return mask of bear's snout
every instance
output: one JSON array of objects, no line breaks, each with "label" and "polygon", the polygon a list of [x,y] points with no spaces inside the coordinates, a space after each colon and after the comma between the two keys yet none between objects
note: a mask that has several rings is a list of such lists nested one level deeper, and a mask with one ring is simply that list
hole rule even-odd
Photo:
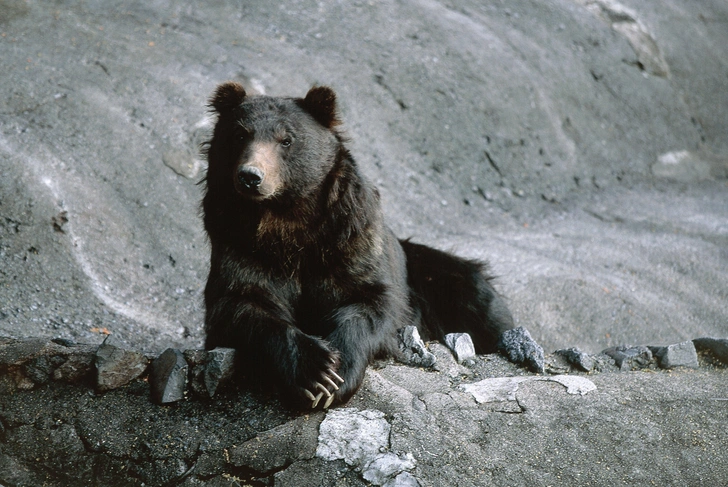
[{"label": "bear's snout", "polygon": [[259,168],[248,166],[241,166],[238,168],[237,175],[238,181],[241,187],[251,190],[258,190],[263,180],[264,176],[263,172]]},{"label": "bear's snout", "polygon": [[235,190],[240,194],[255,201],[259,201],[273,197],[282,187],[281,174],[281,163],[276,144],[269,142],[253,142],[250,148],[242,154],[232,174]]}]

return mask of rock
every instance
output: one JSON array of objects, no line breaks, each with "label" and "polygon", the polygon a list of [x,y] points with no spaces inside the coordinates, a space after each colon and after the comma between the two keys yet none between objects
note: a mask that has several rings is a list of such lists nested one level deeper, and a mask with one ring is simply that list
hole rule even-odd
[{"label": "rock", "polygon": [[503,332],[499,340],[496,348],[512,362],[526,366],[530,370],[537,373],[544,373],[544,353],[542,347],[535,342],[528,331],[523,326]]},{"label": "rock", "polygon": [[188,365],[184,358],[183,354],[178,350],[169,348],[152,362],[149,379],[152,401],[158,404],[167,404],[179,401],[184,398],[187,383]]},{"label": "rock", "polygon": [[428,367],[433,367],[436,362],[436,358],[434,354],[428,351],[417,330],[416,326],[406,326],[398,331],[400,355],[399,359],[404,363],[415,366]]},{"label": "rock", "polygon": [[438,342],[430,343],[430,349],[435,357],[436,361],[433,367],[434,370],[441,372],[451,378],[455,378],[461,376],[469,376],[473,375],[473,371],[465,366],[458,364],[451,350],[444,345]]},{"label": "rock", "polygon": [[234,370],[234,366],[235,350],[231,348],[217,348],[207,352],[207,359],[204,371],[204,382],[206,390],[210,398],[214,396],[220,386],[222,385],[232,377]]},{"label": "rock", "polygon": [[653,360],[653,356],[651,351],[648,347],[640,346],[633,347],[621,346],[605,349],[602,353],[614,359],[616,365],[620,370],[625,371],[648,367]]},{"label": "rock", "polygon": [[102,344],[97,350],[95,358],[95,364],[97,375],[97,382],[96,387],[98,392],[104,392],[115,389],[127,384],[144,373],[150,361],[143,354],[138,352],[125,350],[112,345]]},{"label": "rock", "polygon": [[687,183],[703,181],[711,178],[711,164],[690,151],[677,151],[661,154],[656,162],[651,167],[653,175],[659,178]]},{"label": "rock", "polygon": [[527,382],[539,381],[552,382],[558,383],[565,387],[568,394],[575,395],[585,395],[590,392],[596,390],[596,385],[590,380],[583,377],[564,375],[557,375],[548,377],[528,376],[488,378],[475,383],[465,384],[460,385],[459,389],[472,395],[476,402],[481,403],[516,401],[516,397],[520,384]]},{"label": "rock", "polygon": [[706,337],[702,337],[693,340],[696,350],[702,352],[709,352],[713,355],[720,361],[725,364],[728,364],[728,339],[722,339]]},{"label": "rock", "polygon": [[394,478],[389,480],[388,482],[383,485],[383,487],[421,487],[420,482],[413,476],[408,472],[402,472]]},{"label": "rock", "polygon": [[368,481],[375,485],[383,485],[388,484],[401,474],[408,470],[414,469],[416,462],[412,454],[408,453],[399,454],[391,452],[377,454],[374,459],[362,469],[362,477]]},{"label": "rock", "polygon": [[402,472],[413,469],[416,463],[411,453],[397,453],[389,451],[391,426],[384,417],[384,412],[373,410],[359,410],[352,408],[330,410],[319,428],[318,446],[316,452],[317,457],[330,461],[342,459],[349,465],[362,471],[363,478],[375,485],[385,485],[398,477]]},{"label": "rock", "polygon": [[465,333],[451,333],[444,336],[444,343],[450,348],[454,354],[458,363],[462,363],[466,360],[474,358],[476,356],[473,342],[469,334]]},{"label": "rock", "polygon": [[696,368],[699,366],[696,348],[692,341],[687,341],[677,344],[675,344],[664,347],[649,347],[654,356],[658,361],[660,367],[663,368],[685,367]]},{"label": "rock", "polygon": [[564,357],[568,362],[570,364],[585,372],[589,372],[593,370],[596,362],[589,355],[574,347],[573,348],[558,350],[554,353]]}]

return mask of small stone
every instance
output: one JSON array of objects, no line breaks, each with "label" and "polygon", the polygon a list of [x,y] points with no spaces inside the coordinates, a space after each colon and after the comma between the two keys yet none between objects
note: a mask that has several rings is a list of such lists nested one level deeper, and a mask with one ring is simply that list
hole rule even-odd
[{"label": "small stone", "polygon": [[701,337],[693,340],[696,350],[702,352],[709,352],[717,359],[724,364],[728,364],[728,339],[722,339],[707,337]]},{"label": "small stone", "polygon": [[204,381],[207,392],[211,399],[221,385],[222,385],[232,377],[234,370],[234,366],[235,350],[231,348],[216,348],[213,350],[209,351],[204,373]]},{"label": "small stone", "polygon": [[696,368],[699,366],[696,348],[692,341],[687,341],[677,344],[675,344],[664,347],[649,347],[652,352],[654,357],[657,358],[660,367],[665,369],[677,367],[685,367]]},{"label": "small stone", "polygon": [[150,384],[151,394],[152,401],[157,404],[170,404],[184,399],[184,394],[187,382],[188,365],[180,351],[175,349],[169,348],[152,362],[149,380]]},{"label": "small stone", "polygon": [[602,353],[614,359],[616,365],[623,371],[628,371],[636,369],[648,367],[653,360],[653,356],[651,351],[648,347],[640,346],[633,347],[621,346],[605,349]]},{"label": "small stone", "polygon": [[405,363],[411,365],[425,367],[430,367],[434,366],[436,362],[436,356],[427,350],[426,346],[422,340],[416,327],[410,325],[398,330],[400,355],[400,360]]},{"label": "small stone", "polygon": [[463,363],[465,360],[473,358],[476,356],[473,342],[469,334],[465,333],[452,333],[445,335],[444,340],[446,345],[451,349],[459,363]]},{"label": "small stone", "polygon": [[147,368],[149,361],[142,353],[121,349],[112,345],[102,344],[98,349],[96,353],[95,362],[97,373],[97,390],[100,392],[105,392],[125,385],[141,375]]},{"label": "small stone", "polygon": [[593,359],[587,354],[581,351],[577,348],[571,348],[567,349],[557,350],[555,353],[563,357],[572,365],[585,372],[589,372],[593,370],[595,365],[594,359]]},{"label": "small stone", "polygon": [[538,373],[544,373],[544,353],[542,347],[533,339],[528,331],[523,327],[519,327],[514,329],[508,330],[502,333],[497,345],[497,349],[513,363],[520,364],[527,367],[532,371]]}]

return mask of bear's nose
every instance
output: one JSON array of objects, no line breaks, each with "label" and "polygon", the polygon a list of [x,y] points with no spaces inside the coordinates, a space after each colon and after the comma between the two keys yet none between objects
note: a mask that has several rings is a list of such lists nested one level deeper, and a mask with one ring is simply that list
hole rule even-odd
[{"label": "bear's nose", "polygon": [[255,167],[244,166],[239,168],[237,176],[239,181],[245,188],[250,189],[257,189],[260,185],[263,179],[263,174],[261,170]]}]

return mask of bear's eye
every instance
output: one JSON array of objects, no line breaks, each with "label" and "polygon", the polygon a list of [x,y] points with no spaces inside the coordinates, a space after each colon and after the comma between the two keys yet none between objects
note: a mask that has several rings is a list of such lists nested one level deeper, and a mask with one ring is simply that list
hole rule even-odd
[{"label": "bear's eye", "polygon": [[281,140],[280,145],[285,148],[287,148],[291,146],[292,142],[291,138],[288,137]]}]

